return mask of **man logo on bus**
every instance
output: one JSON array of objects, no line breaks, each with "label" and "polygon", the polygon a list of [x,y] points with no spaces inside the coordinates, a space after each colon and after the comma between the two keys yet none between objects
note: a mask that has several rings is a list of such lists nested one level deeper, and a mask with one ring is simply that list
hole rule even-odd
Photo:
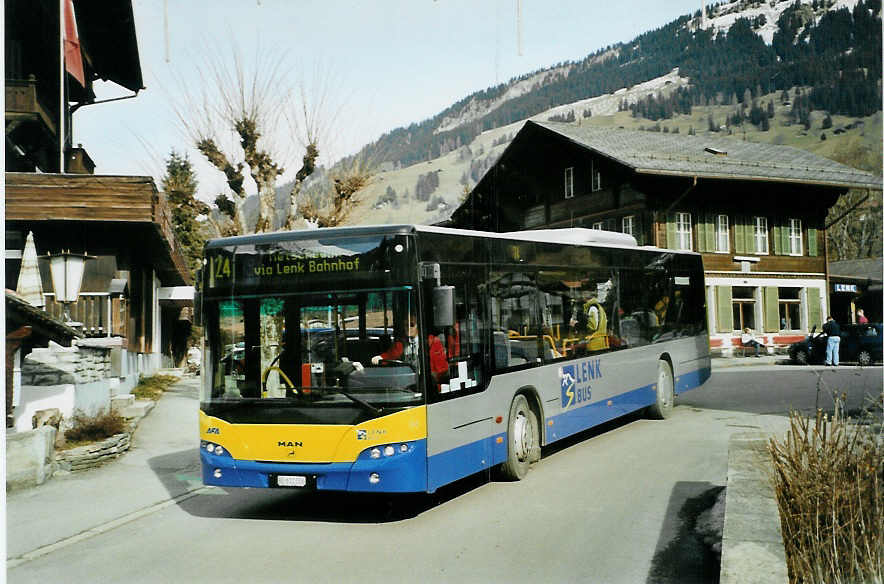
[{"label": "man logo on bus", "polygon": [[561,401],[563,409],[575,404],[589,402],[592,395],[590,380],[598,379],[602,377],[600,366],[601,359],[590,359],[571,365],[564,366],[559,369],[559,375],[561,386]]}]

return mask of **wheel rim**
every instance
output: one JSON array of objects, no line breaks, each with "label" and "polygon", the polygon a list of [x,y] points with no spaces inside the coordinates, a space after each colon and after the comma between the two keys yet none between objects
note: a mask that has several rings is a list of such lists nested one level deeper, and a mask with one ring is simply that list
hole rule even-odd
[{"label": "wheel rim", "polygon": [[798,363],[802,364],[806,364],[807,362],[807,353],[803,351],[798,351],[796,355],[796,359]]},{"label": "wheel rim", "polygon": [[858,361],[860,365],[866,366],[871,363],[871,354],[863,350],[858,356]]},{"label": "wheel rim", "polygon": [[527,460],[533,443],[533,434],[529,420],[523,411],[520,410],[514,421],[513,428],[513,452],[519,461]]}]

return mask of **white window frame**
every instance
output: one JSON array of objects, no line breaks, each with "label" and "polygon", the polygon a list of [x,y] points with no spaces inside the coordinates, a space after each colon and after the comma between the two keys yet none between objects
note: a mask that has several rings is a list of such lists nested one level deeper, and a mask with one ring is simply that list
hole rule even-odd
[{"label": "white window frame", "polygon": [[567,167],[564,171],[565,188],[565,192],[564,196],[566,200],[574,197],[574,167]]},{"label": "white window frame", "polygon": [[683,212],[677,212],[676,215],[675,231],[676,235],[677,245],[676,249],[681,250],[692,251],[692,237],[691,214]]},{"label": "white window frame", "polygon": [[754,219],[753,232],[754,250],[756,255],[769,255],[769,244],[768,225],[766,217],[756,216]]},{"label": "white window frame", "polygon": [[600,221],[592,223],[592,229],[603,230],[605,230],[604,223],[604,221]]},{"label": "white window frame", "polygon": [[796,256],[803,256],[802,230],[801,219],[790,218],[788,227],[789,231],[789,255]]},{"label": "white window frame", "polygon": [[715,249],[716,253],[730,253],[729,222],[728,215],[720,214],[716,216],[715,233]]},{"label": "white window frame", "polygon": [[634,215],[630,215],[622,217],[621,222],[621,229],[622,233],[634,236]]},{"label": "white window frame", "polygon": [[591,192],[596,192],[602,189],[601,182],[601,175],[596,161],[591,159],[590,164],[591,188]]}]

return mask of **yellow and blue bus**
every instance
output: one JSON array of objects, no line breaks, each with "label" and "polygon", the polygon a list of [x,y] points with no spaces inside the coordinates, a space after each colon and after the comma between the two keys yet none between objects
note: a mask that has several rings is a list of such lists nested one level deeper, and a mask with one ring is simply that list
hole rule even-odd
[{"label": "yellow and blue bus", "polygon": [[670,415],[677,394],[699,386],[710,376],[703,270],[699,254],[637,246],[631,236],[585,229],[491,233],[426,226],[400,225],[334,228],[240,236],[213,240],[206,245],[198,302],[205,331],[200,416],[202,478],[206,485],[400,493],[428,492],[479,471],[496,470],[504,479],[519,480],[541,458],[541,447],[639,409],[659,419]]}]

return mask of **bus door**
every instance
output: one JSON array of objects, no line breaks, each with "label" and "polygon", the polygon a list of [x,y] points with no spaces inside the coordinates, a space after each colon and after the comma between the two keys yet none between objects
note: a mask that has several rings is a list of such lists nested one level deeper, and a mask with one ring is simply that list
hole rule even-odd
[{"label": "bus door", "polygon": [[[484,267],[455,264],[423,264],[422,269],[422,293],[424,300],[425,345],[427,349],[427,376],[428,482],[429,490],[489,467],[492,463],[492,437],[494,421],[488,412],[483,357],[483,337],[487,332],[478,290],[485,277]],[[441,343],[448,371],[441,375],[434,375],[432,360],[437,359],[440,346],[436,343]]]}]

